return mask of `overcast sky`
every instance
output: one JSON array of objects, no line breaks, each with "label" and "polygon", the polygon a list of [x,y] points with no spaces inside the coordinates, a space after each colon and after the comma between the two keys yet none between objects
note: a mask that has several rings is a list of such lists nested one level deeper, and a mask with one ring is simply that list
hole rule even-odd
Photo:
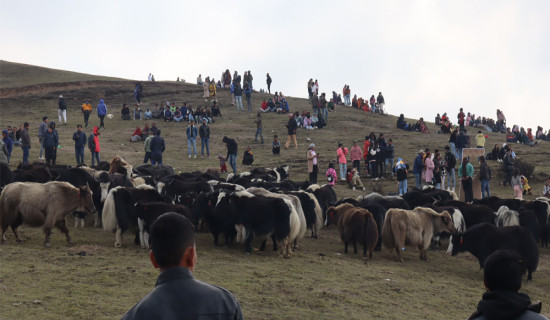
[{"label": "overcast sky", "polygon": [[0,0],[0,59],[80,72],[144,80],[151,71],[157,80],[175,80],[178,76],[193,83],[199,73],[219,79],[223,70],[253,71],[255,90],[265,86],[265,76],[268,71],[273,79],[272,89],[292,96],[307,97],[307,79],[318,79],[321,92],[341,91],[344,84],[350,84],[352,94],[366,98],[382,90],[385,97],[387,110],[393,114],[403,113],[408,117],[422,117],[432,121],[437,112],[448,112],[453,120],[461,107],[478,115],[496,117],[496,108],[504,110],[509,125],[516,123],[536,130],[536,126],[550,127],[550,1],[479,1],[475,0],[445,1],[237,1],[138,1],[24,1]]}]

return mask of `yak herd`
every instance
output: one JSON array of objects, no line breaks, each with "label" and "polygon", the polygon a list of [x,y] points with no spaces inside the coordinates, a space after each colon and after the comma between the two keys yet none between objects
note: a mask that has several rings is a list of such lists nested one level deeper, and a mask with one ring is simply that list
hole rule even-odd
[{"label": "yak herd", "polygon": [[474,255],[482,268],[487,257],[496,250],[507,249],[517,251],[525,263],[530,281],[538,263],[538,245],[547,247],[550,236],[550,206],[548,198],[538,198],[532,201],[491,197],[468,204],[458,201],[454,193],[438,189],[412,190],[402,196],[385,196],[375,193],[353,198],[338,199],[333,187],[289,180],[289,166],[274,168],[259,168],[237,174],[230,174],[223,181],[216,170],[177,173],[168,165],[144,165],[134,168],[118,156],[110,162],[102,162],[96,167],[49,166],[39,163],[19,167],[13,172],[3,166],[0,174],[0,220],[2,243],[7,242],[6,231],[11,228],[18,243],[23,241],[18,228],[22,224],[43,227],[46,246],[50,245],[51,228],[57,228],[66,235],[67,242],[72,243],[66,223],[66,217],[73,213],[76,227],[84,227],[84,218],[88,213],[95,216],[94,225],[115,234],[115,247],[123,246],[123,236],[126,231],[135,231],[134,242],[144,248],[149,248],[148,230],[153,221],[164,212],[175,212],[185,216],[193,222],[197,231],[209,231],[218,245],[222,235],[225,244],[242,243],[246,253],[252,252],[252,241],[259,241],[262,251],[270,238],[275,251],[288,258],[299,246],[299,241],[305,237],[317,238],[321,229],[332,224],[336,225],[347,254],[350,243],[357,254],[357,243],[363,247],[363,259],[372,258],[373,252],[385,247],[396,252],[398,260],[403,261],[402,254],[407,245],[419,249],[421,260],[428,260],[427,251],[430,247],[438,247],[441,236],[451,236],[446,254],[454,255],[467,251]]}]

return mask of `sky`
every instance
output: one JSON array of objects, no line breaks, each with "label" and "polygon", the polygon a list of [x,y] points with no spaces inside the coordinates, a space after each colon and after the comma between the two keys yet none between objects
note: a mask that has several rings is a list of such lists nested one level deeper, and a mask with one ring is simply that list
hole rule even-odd
[{"label": "sky", "polygon": [[326,1],[322,0],[182,1],[99,0],[91,1],[24,1],[0,0],[0,59],[72,71],[133,79],[145,79],[152,72],[157,80],[174,80],[179,77],[193,83],[200,74],[218,79],[225,69],[241,73],[251,69],[254,89],[266,88],[266,72],[273,78],[272,91],[282,91],[286,96],[307,97],[307,80],[318,79],[321,93],[341,92],[344,85],[348,84],[353,94],[366,98],[381,91],[386,99],[386,111],[396,115],[403,113],[408,118],[422,117],[432,122],[436,114],[446,112],[455,120],[460,107],[477,115],[496,118],[496,108],[504,111],[509,125],[516,124],[525,127],[550,127],[550,30],[550,0],[506,1],[479,0],[413,1]]}]

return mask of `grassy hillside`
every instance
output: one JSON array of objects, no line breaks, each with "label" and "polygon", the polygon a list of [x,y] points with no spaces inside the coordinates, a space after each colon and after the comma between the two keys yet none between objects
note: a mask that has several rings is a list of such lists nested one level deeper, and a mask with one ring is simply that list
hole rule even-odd
[{"label": "grassy hillside", "polygon": [[[473,311],[484,290],[482,276],[475,258],[468,254],[448,258],[443,250],[428,252],[429,262],[420,261],[415,248],[406,248],[404,264],[395,262],[395,254],[386,249],[374,254],[374,258],[365,265],[357,254],[345,255],[335,227],[323,229],[319,240],[307,238],[300,241],[300,249],[289,261],[269,252],[257,252],[244,256],[242,246],[214,247],[210,233],[202,233],[197,236],[199,262],[195,274],[197,278],[226,288],[235,293],[242,305],[246,319],[464,319]],[[113,249],[114,235],[89,227],[82,229],[70,228],[75,245],[69,247],[58,233],[52,235],[52,249],[43,248],[41,230],[23,226],[21,232],[27,243],[16,244],[12,233],[8,234],[8,242],[0,248],[0,319],[54,319],[65,318],[94,319],[117,319],[154,286],[157,272],[151,268],[146,251],[132,244],[133,235],[125,234],[125,249]],[[396,157],[403,157],[411,164],[419,148],[443,149],[449,136],[437,134],[434,125],[430,124],[431,135],[395,130],[396,117],[369,114],[341,106],[330,115],[327,128],[313,131],[298,129],[298,149],[282,150],[279,158],[271,155],[271,139],[275,133],[285,142],[287,115],[263,114],[265,144],[254,144],[256,111],[266,94],[253,93],[254,112],[240,112],[230,105],[230,95],[222,89],[219,96],[223,116],[211,125],[211,158],[188,159],[185,132],[186,124],[157,121],[168,146],[163,161],[181,171],[188,171],[218,168],[217,153],[227,153],[221,140],[224,135],[236,138],[239,144],[238,170],[249,170],[240,163],[246,144],[251,146],[255,157],[254,168],[291,163],[291,180],[302,181],[307,179],[306,150],[310,140],[315,143],[320,154],[320,182],[325,183],[324,173],[329,162],[335,160],[337,143],[342,141],[349,149],[354,139],[361,141],[370,132],[383,132],[395,142]],[[135,166],[143,161],[143,143],[130,143],[129,138],[137,125],[144,126],[144,121],[122,121],[119,116],[121,103],[133,103],[133,83],[118,81],[108,84],[75,83],[20,95],[11,95],[0,100],[0,127],[17,126],[25,121],[31,122],[33,143],[30,160],[37,160],[39,148],[36,132],[43,114],[57,122],[57,95],[62,94],[67,98],[69,126],[58,126],[61,141],[58,153],[58,163],[74,164],[74,150],[71,138],[77,123],[83,123],[80,106],[85,97],[93,100],[94,112],[90,118],[92,126],[99,124],[95,107],[99,98],[104,98],[115,119],[106,121],[106,130],[101,132],[101,158],[107,160],[119,154]],[[175,101],[179,106],[184,100],[193,106],[212,105],[202,99],[202,88],[190,83],[145,83],[143,107]],[[533,283],[525,284],[523,290],[534,299],[543,301],[543,313],[550,316],[550,249],[541,249],[541,258]],[[541,194],[542,176],[550,173],[548,162],[550,144],[543,142],[536,147],[514,146],[517,154],[535,164],[535,177],[530,180],[534,193]],[[368,192],[381,188],[385,194],[397,191],[397,181],[389,179],[374,183],[366,177],[362,177]],[[512,191],[497,184],[503,179],[496,162],[491,162],[494,178],[490,186],[494,194],[504,197],[512,197]],[[338,197],[357,196],[366,192],[352,190],[344,184],[336,184]],[[306,99],[288,98],[292,110],[311,110]],[[489,133],[487,147],[504,141],[503,135]],[[11,167],[15,168],[21,156],[21,149],[14,148]],[[85,161],[90,163],[90,153],[86,150]],[[409,186],[414,184],[411,176]]]},{"label": "grassy hillside", "polygon": [[0,60],[0,89],[22,87],[40,84],[79,81],[102,80],[123,80],[118,78],[93,75],[54,69]]}]

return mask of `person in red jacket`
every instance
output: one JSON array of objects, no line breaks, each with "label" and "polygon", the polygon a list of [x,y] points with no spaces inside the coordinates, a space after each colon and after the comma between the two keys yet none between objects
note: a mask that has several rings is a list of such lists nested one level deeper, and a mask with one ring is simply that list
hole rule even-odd
[{"label": "person in red jacket", "polygon": [[94,166],[95,162],[96,159],[97,161],[97,165],[99,165],[100,161],[100,155],[99,157],[100,150],[100,146],[99,137],[100,133],[99,131],[99,127],[95,126],[93,130],[93,133],[89,136],[88,141],[88,146],[91,152],[92,158],[92,164],[90,165]]}]

